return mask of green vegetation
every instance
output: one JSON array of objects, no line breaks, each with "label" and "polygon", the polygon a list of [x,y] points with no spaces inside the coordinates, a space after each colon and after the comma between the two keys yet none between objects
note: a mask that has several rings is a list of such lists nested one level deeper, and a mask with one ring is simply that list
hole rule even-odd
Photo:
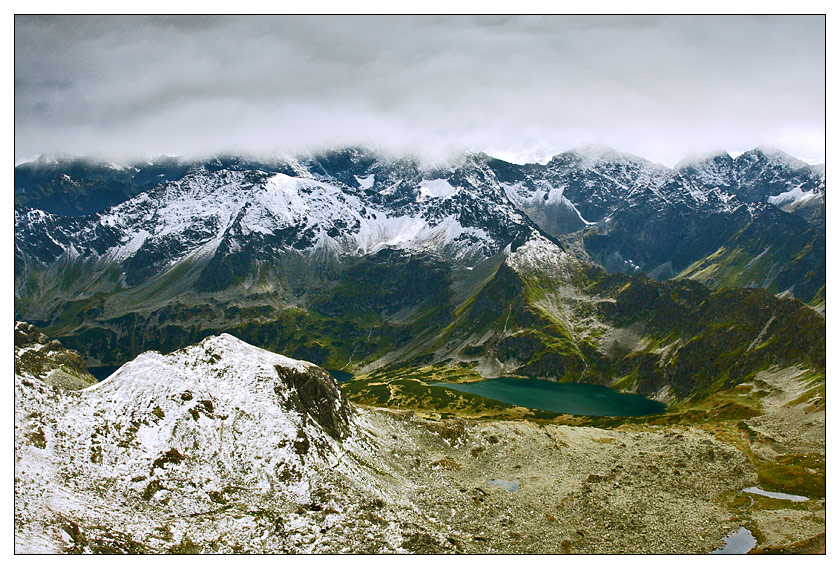
[{"label": "green vegetation", "polygon": [[791,407],[805,403],[810,403],[806,409],[811,412],[825,411],[826,405],[826,386],[824,373],[816,373],[809,375],[802,379],[801,383],[812,386],[800,395],[800,396],[786,404],[787,407]]},{"label": "green vegetation", "polygon": [[[614,274],[580,264],[572,273],[574,302],[557,290],[570,284],[548,274],[524,278],[504,264],[457,307],[452,304],[451,278],[437,262],[388,254],[354,266],[331,284],[322,286],[307,307],[281,308],[266,295],[239,302],[208,299],[203,303],[172,302],[150,312],[133,311],[114,318],[101,317],[113,299],[104,292],[63,303],[58,319],[45,331],[104,365],[121,363],[146,350],[171,351],[225,331],[253,344],[330,368],[352,371],[388,355],[394,362],[380,371],[390,378],[400,376],[425,382],[480,379],[475,369],[485,362],[502,362],[506,375],[600,384],[648,395],[667,387],[676,400],[671,406],[675,411],[748,381],[759,371],[774,366],[804,365],[822,374],[825,366],[825,318],[796,300],[778,298],[763,289],[728,289],[710,291],[695,281],[679,280],[660,283],[648,278]],[[389,268],[391,262],[403,263],[417,285],[402,296],[398,293],[409,281]],[[749,416],[749,410],[731,408],[717,410],[694,408],[690,413]],[[402,386],[420,407],[414,386]],[[184,275],[173,271],[164,277],[171,283]],[[145,285],[157,293],[168,284]],[[374,372],[368,379],[383,378]]]},{"label": "green vegetation", "polygon": [[757,463],[757,471],[761,485],[765,490],[803,495],[813,498],[824,498],[826,491],[825,473],[826,469],[826,460],[824,455],[814,454],[794,455],[782,455],[771,461]]},{"label": "green vegetation", "polygon": [[463,383],[479,381],[485,379],[466,364],[455,366],[424,366],[419,368],[407,367],[394,367],[382,368],[357,377],[356,380],[366,380],[387,381],[393,378],[410,379],[416,380],[426,383],[440,382],[455,383]]},{"label": "green vegetation", "polygon": [[[747,224],[715,252],[685,268],[676,278],[690,278],[718,288],[727,287],[765,287],[772,295],[792,288],[796,297],[814,306],[825,305],[825,238],[816,230],[803,222],[792,223],[782,231],[768,232],[762,226],[762,219],[757,219]],[[784,263],[779,259],[788,259]]]},{"label": "green vegetation", "polygon": [[[675,410],[750,380],[759,370],[800,364],[822,374],[825,368],[825,317],[795,299],[778,298],[765,289],[724,289],[712,291],[694,280],[657,281],[641,276],[616,275],[566,257],[524,274],[499,260],[489,261],[473,274],[457,273],[439,257],[384,250],[344,266],[312,268],[302,257],[290,254],[287,267],[253,265],[231,269],[235,280],[211,291],[192,286],[215,264],[180,263],[142,285],[120,290],[108,289],[121,275],[113,266],[96,278],[92,267],[77,265],[65,267],[62,296],[85,280],[88,293],[62,300],[39,325],[71,347],[103,365],[120,364],[147,350],[168,352],[225,331],[258,346],[327,367],[352,372],[388,361],[384,371],[428,381],[417,368],[433,369],[436,376],[451,368],[477,379],[479,369],[510,376],[599,384],[648,396],[666,389]],[[749,415],[748,411],[731,408],[716,414]],[[43,283],[52,279],[34,271],[29,276]],[[257,288],[246,294],[246,279]]]},{"label": "green vegetation", "polygon": [[[799,302],[789,299],[780,299],[762,289],[724,289],[712,292],[694,282],[682,280],[659,283],[646,278],[600,274],[592,269],[592,282],[586,289],[594,294],[612,297],[616,302],[599,304],[600,319],[616,326],[641,325],[652,340],[645,349],[622,356],[608,363],[622,379],[636,372],[638,389],[645,394],[658,386],[669,385],[679,399],[700,400],[716,391],[734,386],[748,379],[756,372],[774,365],[781,367],[802,363],[816,370],[825,369],[825,319]],[[664,354],[661,347],[670,345],[670,349]]]}]

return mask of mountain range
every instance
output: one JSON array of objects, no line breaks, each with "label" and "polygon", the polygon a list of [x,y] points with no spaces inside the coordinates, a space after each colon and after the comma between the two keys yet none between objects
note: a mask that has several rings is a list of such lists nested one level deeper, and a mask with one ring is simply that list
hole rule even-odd
[{"label": "mountain range", "polygon": [[[76,159],[41,160],[16,167],[15,254],[15,318],[31,321],[84,355],[89,364],[117,365],[149,349],[170,351],[226,331],[254,344],[351,373],[424,365],[470,369],[485,377],[511,375],[602,383],[678,399],[737,380],[770,363],[824,365],[825,249],[825,172],[777,151],[757,149],[733,158],[727,154],[681,163],[675,170],[603,147],[587,147],[557,155],[545,165],[508,163],[482,154],[467,154],[447,165],[428,166],[412,158],[390,159],[362,149],[344,149],[303,157],[283,157],[261,162],[233,157],[194,162],[169,159],[141,165],[107,165]],[[719,346],[733,342],[738,348],[721,356]],[[701,360],[708,371],[695,372]]]}]

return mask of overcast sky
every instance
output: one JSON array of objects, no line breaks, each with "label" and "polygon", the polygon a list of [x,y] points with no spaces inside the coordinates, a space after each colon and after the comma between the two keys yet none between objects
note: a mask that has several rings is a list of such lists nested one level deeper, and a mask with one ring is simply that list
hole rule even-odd
[{"label": "overcast sky", "polygon": [[817,16],[570,17],[87,17],[15,17],[15,163],[52,151],[119,159],[160,154],[191,156],[228,152],[250,153],[293,152],[352,144],[437,158],[467,149],[519,160],[541,160],[587,142],[606,145],[670,165],[687,155],[725,149],[736,152],[767,144],[809,161],[825,161],[825,18]]}]

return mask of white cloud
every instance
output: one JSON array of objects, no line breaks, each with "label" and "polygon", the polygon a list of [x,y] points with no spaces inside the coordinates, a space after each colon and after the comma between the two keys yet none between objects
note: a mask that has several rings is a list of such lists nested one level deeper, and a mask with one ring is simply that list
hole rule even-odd
[{"label": "white cloud", "polygon": [[54,151],[115,156],[231,152],[299,151],[318,146],[362,143],[391,150],[440,156],[468,148],[545,157],[583,143],[605,144],[671,165],[685,154],[713,148],[743,148],[766,144],[803,157],[824,157],[825,30],[823,17],[452,17],[97,17],[15,18],[15,158]]}]

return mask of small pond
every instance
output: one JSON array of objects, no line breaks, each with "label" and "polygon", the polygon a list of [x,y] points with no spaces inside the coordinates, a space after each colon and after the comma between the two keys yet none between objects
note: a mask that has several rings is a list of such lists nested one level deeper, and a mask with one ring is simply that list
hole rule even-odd
[{"label": "small pond", "polygon": [[724,538],[725,546],[711,552],[713,554],[746,554],[757,544],[757,540],[748,529],[741,527]]},{"label": "small pond", "polygon": [[341,370],[325,368],[332,376],[337,382],[342,383],[351,381],[354,377],[353,374]]},{"label": "small pond", "polygon": [[438,382],[431,385],[441,386],[451,389],[474,394],[505,403],[552,412],[591,416],[635,416],[662,413],[666,407],[663,403],[647,399],[640,395],[619,392],[603,386],[578,383],[560,383],[542,380],[502,377],[477,382],[456,384]]},{"label": "small pond", "polygon": [[489,480],[489,484],[499,487],[512,493],[518,491],[519,487],[519,480],[514,480],[510,481],[508,480],[494,479]]},{"label": "small pond", "polygon": [[100,382],[108,377],[121,367],[121,365],[110,365],[106,366],[89,366],[88,369],[89,373],[94,376],[95,379]]},{"label": "small pond", "polygon": [[772,498],[797,502],[809,501],[808,497],[783,493],[777,492],[770,492],[757,487],[750,487],[743,489],[743,492],[760,495]]}]

